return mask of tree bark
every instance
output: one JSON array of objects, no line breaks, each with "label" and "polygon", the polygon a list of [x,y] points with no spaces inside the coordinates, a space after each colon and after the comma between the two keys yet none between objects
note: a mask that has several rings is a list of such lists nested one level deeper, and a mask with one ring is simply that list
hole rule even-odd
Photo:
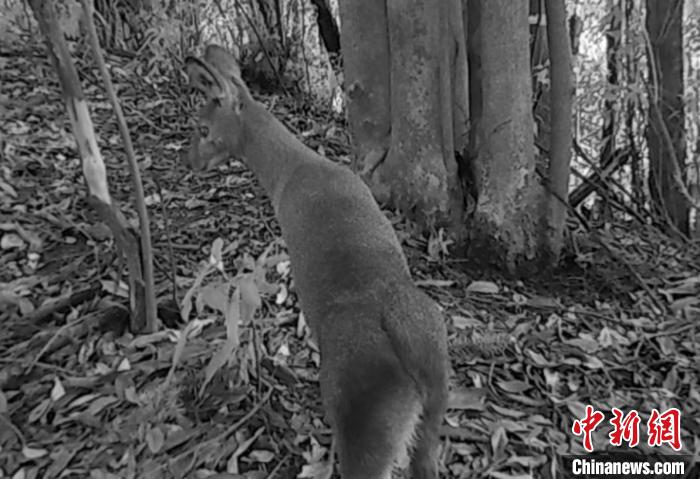
[{"label": "tree bark", "polygon": [[386,5],[384,1],[345,0],[339,3],[342,22],[341,43],[343,53],[345,89],[348,100],[347,105],[347,116],[350,129],[354,138],[355,156],[354,169],[368,173],[375,169],[386,155],[389,146],[391,127],[389,52],[389,39],[387,33]]},{"label": "tree bark", "polygon": [[448,0],[441,5],[441,29],[442,35],[440,41],[442,56],[440,68],[440,94],[442,111],[440,128],[442,132],[443,160],[447,182],[447,212],[446,217],[449,223],[449,228],[460,251],[466,240],[466,221],[465,194],[462,176],[467,165],[463,159],[466,155],[469,136],[469,73],[467,57],[465,11],[462,0]]},{"label": "tree bark", "polygon": [[440,13],[442,0],[387,0],[387,14],[391,59],[391,144],[386,160],[379,171],[381,182],[389,187],[391,203],[420,222],[428,221],[438,213],[447,211],[447,178],[443,160],[443,140],[440,129],[442,118],[440,88],[435,86],[440,85],[440,59],[436,52],[445,45],[440,45]]},{"label": "tree bark", "polygon": [[474,161],[478,197],[473,224],[470,229],[473,233],[470,250],[474,258],[514,271],[537,259],[537,228],[540,222],[542,192],[535,174],[531,104],[531,83],[528,44],[528,3],[505,0],[469,0],[469,14],[470,34],[477,48],[470,47],[470,100],[472,116],[473,141],[470,147],[470,156]]},{"label": "tree bark", "polygon": [[548,47],[550,58],[550,105],[551,121],[550,154],[548,172],[549,192],[547,196],[548,205],[544,240],[545,250],[549,257],[548,263],[555,264],[558,259],[563,246],[563,235],[567,211],[567,201],[569,182],[572,139],[572,96],[573,88],[570,46],[568,39],[566,11],[564,0],[545,0]]},{"label": "tree bark", "polygon": [[[683,99],[682,13],[683,0],[647,0],[646,26],[651,44],[649,63],[651,86],[649,94],[650,111],[647,138],[650,165],[648,182],[654,209],[667,221],[685,235],[689,234],[689,206],[677,183],[684,181],[686,176],[684,127],[685,119]],[[665,130],[670,134],[673,151],[669,149],[664,139]],[[660,115],[653,115],[653,108],[659,109]],[[680,174],[674,176],[674,170]]]},{"label": "tree bark", "polygon": [[345,67],[346,90],[348,97],[348,117],[357,150],[357,165],[379,201],[399,209],[426,230],[446,225],[456,239],[463,238],[464,222],[464,198],[460,173],[464,166],[458,163],[467,141],[468,131],[468,70],[461,0],[425,0],[370,2],[348,0],[340,3],[342,23],[341,37]]}]

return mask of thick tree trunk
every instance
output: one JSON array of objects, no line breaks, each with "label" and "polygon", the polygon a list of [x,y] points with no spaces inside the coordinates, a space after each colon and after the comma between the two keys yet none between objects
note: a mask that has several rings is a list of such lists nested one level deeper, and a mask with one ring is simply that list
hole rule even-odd
[{"label": "thick tree trunk", "polygon": [[426,229],[446,223],[458,239],[464,227],[462,187],[455,150],[463,150],[467,140],[468,108],[468,72],[461,0],[424,0],[372,2],[347,0],[341,3],[342,30],[341,35],[344,61],[349,123],[354,136],[359,166],[378,200],[398,208]]},{"label": "thick tree trunk", "polygon": [[536,259],[538,242],[537,229],[540,222],[542,192],[536,177],[533,146],[533,127],[531,109],[531,86],[528,43],[528,3],[505,0],[469,0],[469,25],[477,30],[469,33],[477,47],[475,52],[470,44],[470,97],[472,110],[473,140],[470,148],[475,167],[478,197],[472,230],[471,250],[474,257],[513,270]]},{"label": "thick tree trunk", "polygon": [[389,39],[387,33],[386,4],[382,1],[344,0],[339,3],[342,22],[341,41],[343,54],[345,89],[348,98],[347,115],[355,146],[355,170],[370,172],[377,167],[388,151],[391,129],[389,50]]},{"label": "thick tree trunk", "polygon": [[[444,162],[443,139],[441,133],[442,117],[440,83],[440,57],[437,53],[444,45],[440,45],[441,31],[441,0],[387,0],[387,13],[391,60],[391,144],[386,160],[379,172],[381,183],[389,186],[391,203],[419,221],[425,221],[436,217],[435,213],[447,211],[447,178]],[[453,157],[452,143],[448,147]]]},{"label": "thick tree trunk", "polygon": [[[689,206],[677,183],[684,180],[686,171],[685,163],[683,85],[682,24],[683,0],[647,0],[646,26],[651,44],[650,73],[652,84],[649,101],[650,105],[649,126],[647,133],[650,166],[648,182],[652,200],[657,212],[684,234],[689,234]],[[666,133],[670,136],[673,150],[665,139]],[[661,115],[653,115],[656,108]],[[678,174],[674,180],[674,171]]]}]

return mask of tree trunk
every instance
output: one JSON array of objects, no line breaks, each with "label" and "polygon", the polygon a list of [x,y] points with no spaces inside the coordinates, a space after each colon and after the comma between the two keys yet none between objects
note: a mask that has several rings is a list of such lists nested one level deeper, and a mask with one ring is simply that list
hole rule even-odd
[{"label": "tree trunk", "polygon": [[447,210],[446,198],[447,180],[443,162],[443,147],[440,126],[442,117],[440,91],[436,86],[440,84],[440,61],[437,48],[440,44],[440,0],[387,0],[387,13],[391,59],[391,142],[388,155],[379,173],[381,182],[390,188],[391,203],[412,216],[419,215],[431,216],[436,212]]},{"label": "tree trunk", "polygon": [[414,219],[426,230],[448,221],[453,232],[463,229],[463,197],[454,148],[464,149],[467,133],[467,69],[461,0],[422,0],[384,2],[341,1],[342,29],[341,33],[348,100],[348,117],[357,150],[358,162],[377,199],[399,209]]},{"label": "tree trunk", "polygon": [[472,230],[471,252],[474,258],[489,258],[487,262],[513,270],[536,259],[542,194],[535,171],[531,106],[531,86],[528,43],[528,3],[506,0],[469,0],[469,25],[477,29],[469,35],[478,45],[478,56],[470,54],[470,79],[473,137],[470,156],[475,159],[475,168],[478,197]]},{"label": "tree trunk", "polygon": [[454,49],[453,43],[445,44],[443,33],[448,28],[445,13],[449,5],[442,0],[387,0],[387,13],[391,61],[391,107],[392,117],[390,150],[379,174],[380,182],[389,187],[391,204],[396,206],[425,227],[431,228],[447,218],[449,208],[447,162],[454,164],[454,139],[452,135],[452,92],[449,86],[450,65],[445,65],[446,59],[435,53]]},{"label": "tree trunk", "polygon": [[348,100],[347,107],[348,123],[353,136],[356,160],[354,164],[356,170],[370,172],[377,167],[388,151],[391,129],[389,52],[389,39],[387,33],[386,4],[382,1],[344,0],[339,5],[342,22],[341,41],[343,55],[345,88]]},{"label": "tree trunk", "polygon": [[469,81],[468,56],[466,42],[466,9],[462,4],[462,0],[447,0],[441,9],[441,28],[442,36],[440,40],[442,55],[440,70],[441,82],[440,92],[442,112],[440,129],[442,130],[443,160],[447,181],[447,207],[446,218],[449,223],[449,228],[456,243],[458,251],[463,252],[463,247],[466,241],[466,206],[467,192],[465,188],[464,177],[470,174],[465,171],[469,166],[465,160],[469,136]]},{"label": "tree trunk", "polygon": [[[667,221],[685,235],[689,234],[689,206],[677,183],[682,182],[686,175],[684,126],[685,120],[683,100],[682,12],[683,14],[683,0],[647,0],[646,26],[651,44],[651,56],[649,63],[651,86],[649,93],[649,126],[646,134],[649,152],[649,160],[650,164],[648,182],[654,208]],[[670,136],[670,145],[665,137]],[[654,115],[654,109],[658,111],[659,115]]]},{"label": "tree trunk", "polygon": [[550,101],[551,123],[550,149],[548,175],[549,191],[547,197],[548,205],[544,241],[545,251],[549,257],[547,262],[553,265],[558,259],[563,246],[563,235],[567,211],[567,203],[570,169],[572,137],[571,121],[572,117],[572,95],[573,89],[571,59],[568,38],[566,12],[564,0],[545,0],[547,23],[547,35],[550,59]]}]

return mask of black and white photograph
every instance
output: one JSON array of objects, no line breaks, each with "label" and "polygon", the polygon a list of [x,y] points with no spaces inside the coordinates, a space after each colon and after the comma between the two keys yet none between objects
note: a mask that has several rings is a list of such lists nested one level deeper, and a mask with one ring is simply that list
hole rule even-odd
[{"label": "black and white photograph", "polygon": [[0,479],[565,479],[700,478],[700,0],[25,0],[0,0]]}]

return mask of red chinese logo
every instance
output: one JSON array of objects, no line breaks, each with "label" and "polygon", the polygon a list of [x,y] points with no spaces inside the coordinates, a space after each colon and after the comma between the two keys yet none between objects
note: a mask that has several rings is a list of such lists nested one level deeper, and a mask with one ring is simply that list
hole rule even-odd
[{"label": "red chinese logo", "polygon": [[631,411],[625,416],[622,411],[616,408],[612,408],[612,412],[614,416],[610,421],[613,426],[613,430],[609,435],[611,445],[616,446],[621,446],[623,440],[628,443],[629,447],[634,447],[638,445],[639,441],[639,428],[640,418],[638,412],[634,410]]},{"label": "red chinese logo", "polygon": [[595,411],[591,405],[586,405],[586,414],[584,418],[579,420],[575,420],[572,426],[572,431],[574,435],[579,436],[583,435],[583,445],[587,452],[593,452],[593,449],[591,435],[595,429],[604,418],[604,414],[599,411]]},{"label": "red chinese logo", "polygon": [[[648,446],[660,446],[667,444],[677,452],[682,449],[681,439],[680,410],[676,408],[671,408],[661,414],[657,409],[652,409],[647,425]],[[612,408],[613,417],[609,421],[613,428],[608,435],[611,445],[620,447],[624,441],[630,447],[636,447],[640,440],[639,426],[641,421],[639,413],[634,409],[625,415],[619,408]],[[577,436],[583,436],[583,446],[586,451],[593,453],[592,434],[605,417],[603,413],[594,409],[592,405],[587,405],[585,411],[585,417],[574,421],[572,427],[573,434]]]},{"label": "red chinese logo", "polygon": [[676,451],[681,450],[680,431],[680,411],[676,408],[672,408],[660,414],[656,409],[652,410],[647,426],[648,434],[648,446],[660,446],[664,444],[668,444]]}]

